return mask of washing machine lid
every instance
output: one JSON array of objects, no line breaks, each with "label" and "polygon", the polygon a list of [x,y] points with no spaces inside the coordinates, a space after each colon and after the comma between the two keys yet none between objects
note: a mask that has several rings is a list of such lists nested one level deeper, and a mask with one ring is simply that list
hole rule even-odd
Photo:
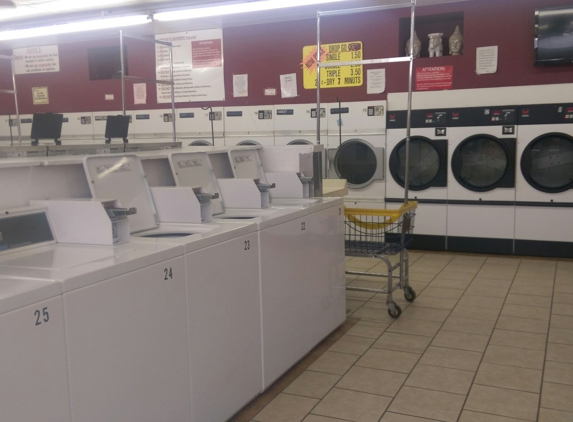
[{"label": "washing machine lid", "polygon": [[179,153],[173,153],[169,155],[169,160],[175,181],[177,186],[194,187],[203,187],[206,193],[219,194],[218,198],[213,198],[211,201],[212,214],[218,214],[224,211],[224,206],[215,173],[208,153],[204,152],[183,152]]},{"label": "washing machine lid", "polygon": [[490,135],[478,134],[465,139],[456,148],[452,157],[452,172],[457,181],[468,190],[479,192],[489,191],[499,187],[515,187],[514,165],[515,157],[515,139],[500,139]]},{"label": "washing machine lid", "polygon": [[523,153],[521,159],[521,170],[524,177],[531,186],[538,190],[543,192],[554,193],[562,192],[567,190],[573,188],[573,137],[562,133],[550,133],[539,136],[528,144]]},{"label": "washing machine lid", "polygon": [[[409,189],[413,191],[421,191],[433,187],[443,187],[447,186],[447,140],[442,139],[434,140],[420,136],[414,136],[410,138],[410,154],[409,158],[410,162],[409,168],[410,174]],[[406,147],[406,140],[402,140],[396,145],[391,154],[389,164],[391,174],[393,178],[400,186],[404,187],[405,175]]]},{"label": "washing machine lid", "polygon": [[148,183],[139,157],[132,154],[119,155],[86,156],[83,160],[84,168],[93,199],[118,199],[122,207],[129,208],[136,208],[137,213],[129,216],[130,231],[134,233],[158,227],[159,221]]},{"label": "washing machine lid", "polygon": [[346,179],[348,183],[349,187],[356,188],[366,187],[376,180],[383,180],[383,173],[384,169],[383,162],[383,148],[376,148],[372,146],[367,142],[361,139],[351,139],[346,141],[336,149],[332,158],[332,150],[329,150],[329,158],[336,174],[341,179]]},{"label": "washing machine lid", "polygon": [[260,157],[257,149],[231,149],[228,153],[235,179],[257,179],[266,184],[266,179]]}]

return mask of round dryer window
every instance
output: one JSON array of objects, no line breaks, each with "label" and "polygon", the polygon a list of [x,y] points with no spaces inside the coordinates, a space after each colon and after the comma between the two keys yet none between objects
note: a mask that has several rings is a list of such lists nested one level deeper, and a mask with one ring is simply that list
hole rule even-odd
[{"label": "round dryer window", "polygon": [[561,192],[573,188],[573,138],[567,135],[558,133],[550,133],[539,137],[533,140],[526,148],[523,153],[521,160],[521,166],[522,172],[526,180],[535,188],[540,191],[552,193]]},{"label": "round dryer window", "polygon": [[373,181],[377,171],[378,161],[375,153],[371,146],[363,141],[357,139],[353,139],[345,142],[337,149],[333,164],[336,172],[339,178],[347,180],[348,184],[358,188],[367,186]]},{"label": "round dryer window", "polygon": [[197,140],[190,143],[189,146],[212,146],[212,143],[209,142],[205,140]]},{"label": "round dryer window", "polygon": [[289,142],[288,145],[311,145],[313,144],[309,141],[301,139],[297,139]]},{"label": "round dryer window", "polygon": [[504,179],[510,168],[510,157],[506,148],[497,138],[486,135],[477,135],[467,139],[460,144],[454,152],[452,160],[452,166],[453,174],[458,182],[467,189],[474,191],[487,191],[495,189]]},{"label": "round dryer window", "polygon": [[[419,191],[429,188],[440,173],[442,165],[439,152],[435,145],[428,139],[423,137],[411,137],[410,140],[409,188],[415,191]],[[404,187],[405,175],[406,149],[406,140],[402,140],[396,146],[392,152],[390,158],[390,171],[393,178],[400,186]]]},{"label": "round dryer window", "polygon": [[261,144],[255,141],[250,140],[246,140],[238,143],[237,145],[242,146],[252,146],[261,145]]}]

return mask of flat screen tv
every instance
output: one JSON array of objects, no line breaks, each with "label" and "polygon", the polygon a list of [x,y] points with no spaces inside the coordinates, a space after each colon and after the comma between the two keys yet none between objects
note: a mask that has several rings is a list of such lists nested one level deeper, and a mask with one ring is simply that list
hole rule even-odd
[{"label": "flat screen tv", "polygon": [[33,116],[31,132],[30,138],[32,139],[32,145],[38,145],[38,141],[41,139],[53,139],[56,145],[60,145],[61,144],[60,140],[63,120],[63,114],[45,113],[34,113]]},{"label": "flat screen tv", "polygon": [[573,6],[566,7],[546,8],[536,9],[535,16],[535,65],[561,65],[573,63]]}]

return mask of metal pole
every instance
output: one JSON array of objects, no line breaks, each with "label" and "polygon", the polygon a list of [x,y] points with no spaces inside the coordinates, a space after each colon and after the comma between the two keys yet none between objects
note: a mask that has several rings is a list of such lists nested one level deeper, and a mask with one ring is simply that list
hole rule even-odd
[{"label": "metal pole", "polygon": [[122,101],[122,109],[124,117],[126,115],[125,94],[125,76],[124,72],[125,68],[124,61],[123,36],[123,32],[124,31],[120,30],[120,61],[121,71],[120,69],[121,79]]},{"label": "metal pole", "polygon": [[212,143],[213,147],[215,145],[214,142],[214,113],[212,107],[208,106],[210,107],[201,107],[202,110],[209,110],[209,118],[211,125],[211,131]]},{"label": "metal pole", "polygon": [[176,125],[175,102],[175,89],[174,72],[173,65],[174,67],[173,58],[173,47],[171,44],[169,47],[170,73],[170,80],[172,84],[171,87],[171,96],[172,114],[173,136],[173,143],[177,142],[176,137]]},{"label": "metal pole", "polygon": [[[17,126],[18,133],[19,147],[21,147],[22,140],[21,131],[21,126],[19,112],[16,81],[15,74],[15,60],[13,55],[11,59],[12,73],[12,77],[14,96],[16,116]],[[13,145],[13,141],[11,136],[11,145]],[[9,118],[9,125],[10,123],[10,116]]]},{"label": "metal pole", "polygon": [[404,197],[404,204],[408,205],[409,185],[409,176],[410,148],[411,126],[412,93],[413,87],[413,75],[414,53],[414,44],[415,22],[415,12],[416,0],[414,0],[411,9],[410,47],[410,55],[409,78],[407,114],[406,141],[405,173],[404,190],[405,188]]},{"label": "metal pole", "polygon": [[317,12],[317,73],[316,78],[317,76],[316,82],[317,88],[317,107],[316,111],[317,115],[317,144],[321,145],[320,144],[321,124],[321,109],[320,86],[320,80],[321,82],[320,74],[321,42],[320,37],[321,33],[320,28],[320,16]]}]

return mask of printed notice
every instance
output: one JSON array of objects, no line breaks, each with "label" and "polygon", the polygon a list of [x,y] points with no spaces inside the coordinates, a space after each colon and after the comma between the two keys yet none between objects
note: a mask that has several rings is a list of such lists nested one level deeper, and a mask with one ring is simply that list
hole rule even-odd
[{"label": "printed notice", "polygon": [[284,98],[292,98],[297,96],[297,81],[296,74],[290,74],[280,75],[281,97]]},{"label": "printed notice", "polygon": [[377,94],[385,92],[386,78],[386,74],[385,69],[368,69],[367,72],[367,94]]},{"label": "printed notice", "polygon": [[146,104],[147,97],[146,90],[146,83],[135,83],[133,84],[134,96],[134,104]]},{"label": "printed notice", "polygon": [[[157,35],[156,40],[172,42],[173,48],[173,67],[175,86],[175,102],[225,101],[224,74],[224,62],[222,33],[221,29],[194,31]],[[170,81],[169,46],[156,44],[156,79]],[[157,84],[157,103],[171,103],[171,85]]]},{"label": "printed notice", "polygon": [[32,88],[33,100],[33,104],[36,105],[42,105],[49,104],[49,102],[48,87],[34,87]]},{"label": "printed notice", "polygon": [[498,46],[490,46],[486,47],[480,47],[476,49],[476,72],[478,75],[485,74],[491,74],[497,72],[498,60]]},{"label": "printed notice", "polygon": [[419,91],[448,90],[453,88],[453,66],[440,66],[430,67],[416,68],[416,90]]},{"label": "printed notice", "polygon": [[59,54],[57,45],[52,45],[46,46],[13,49],[15,74],[29,74],[53,72],[59,72],[60,70]]},{"label": "printed notice", "polygon": [[242,75],[233,75],[233,97],[248,97],[248,77],[247,73]]},{"label": "printed notice", "polygon": [[[363,82],[363,65],[352,65],[350,66],[326,67],[321,69],[321,88],[332,88],[362,86]],[[320,64],[329,63],[355,61],[359,61],[363,59],[363,44],[359,41],[351,42],[332,44],[321,44]],[[305,89],[316,89],[318,51],[316,46],[305,46],[303,49],[303,59],[302,63],[303,73],[303,85]]]}]

